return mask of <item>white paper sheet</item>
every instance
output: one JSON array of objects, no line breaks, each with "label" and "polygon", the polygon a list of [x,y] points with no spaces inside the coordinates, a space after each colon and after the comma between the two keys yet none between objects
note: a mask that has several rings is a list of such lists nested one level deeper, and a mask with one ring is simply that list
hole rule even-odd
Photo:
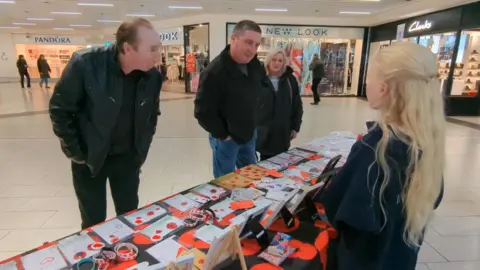
[{"label": "white paper sheet", "polygon": [[223,229],[213,225],[206,225],[202,227],[195,232],[195,237],[207,243],[211,244],[215,237],[219,235],[223,234]]},{"label": "white paper sheet", "polygon": [[171,262],[175,262],[177,259],[177,255],[179,255],[180,249],[185,249],[182,245],[173,239],[173,237],[171,237],[147,249],[146,252],[148,253],[162,264],[168,265]]},{"label": "white paper sheet", "polygon": [[148,222],[156,218],[158,218],[166,214],[166,210],[162,207],[154,204],[146,208],[137,211],[129,215],[125,216],[125,219],[131,224],[135,226],[138,226]]},{"label": "white paper sheet", "polygon": [[134,231],[124,223],[117,219],[113,219],[102,224],[95,226],[91,229],[109,244],[115,243],[120,241],[132,235],[133,235]]},{"label": "white paper sheet", "polygon": [[58,242],[58,246],[60,250],[64,255],[68,261],[72,265],[85,258],[91,257],[99,252],[98,250],[92,250],[90,246],[96,243],[88,234],[82,233],[79,235],[73,235],[64,239],[63,239]]},{"label": "white paper sheet", "polygon": [[194,208],[198,207],[201,205],[199,203],[181,194],[178,194],[164,201],[167,204],[182,212],[186,212],[191,209]]},{"label": "white paper sheet", "polygon": [[23,265],[25,270],[60,270],[68,267],[67,262],[63,258],[60,252],[55,245],[47,248],[40,250],[24,256],[22,259]]},{"label": "white paper sheet", "polygon": [[153,223],[145,229],[140,232],[148,237],[153,241],[162,241],[169,234],[178,230],[183,227],[183,221],[175,217],[168,215]]}]

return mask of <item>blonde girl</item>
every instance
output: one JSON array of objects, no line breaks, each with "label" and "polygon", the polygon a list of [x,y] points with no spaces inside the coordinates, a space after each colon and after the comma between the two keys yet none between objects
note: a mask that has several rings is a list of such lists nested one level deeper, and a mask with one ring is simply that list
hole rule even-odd
[{"label": "blonde girl", "polygon": [[367,94],[369,105],[380,113],[380,119],[361,140],[354,145],[346,163],[327,190],[323,199],[327,217],[339,234],[339,241],[333,249],[338,257],[331,261],[337,269],[346,270],[415,270],[419,248],[423,241],[424,232],[434,210],[440,202],[443,195],[443,179],[445,131],[444,110],[437,73],[436,58],[428,49],[416,44],[406,43],[397,43],[379,52],[369,67],[367,82]]}]

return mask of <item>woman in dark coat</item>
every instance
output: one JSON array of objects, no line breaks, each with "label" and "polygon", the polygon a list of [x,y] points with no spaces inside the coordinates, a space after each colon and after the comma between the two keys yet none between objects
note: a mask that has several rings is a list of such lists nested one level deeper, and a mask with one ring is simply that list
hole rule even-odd
[{"label": "woman in dark coat", "polygon": [[50,74],[51,70],[49,65],[43,54],[41,54],[38,59],[37,62],[37,67],[41,78],[40,85],[41,89],[43,86],[44,81],[45,83],[45,88],[50,88],[48,85],[48,79],[50,78]]},{"label": "woman in dark coat", "polygon": [[287,58],[284,49],[273,49],[267,56],[265,62],[265,67],[269,80],[268,84],[271,91],[275,92],[275,97],[274,114],[273,118],[269,123],[259,126],[258,130],[259,134],[257,142],[257,150],[260,154],[260,159],[264,160],[286,151],[290,148],[291,140],[295,139],[300,130],[303,113],[303,106],[300,94],[299,86],[297,81],[293,74],[293,70],[287,65]]}]

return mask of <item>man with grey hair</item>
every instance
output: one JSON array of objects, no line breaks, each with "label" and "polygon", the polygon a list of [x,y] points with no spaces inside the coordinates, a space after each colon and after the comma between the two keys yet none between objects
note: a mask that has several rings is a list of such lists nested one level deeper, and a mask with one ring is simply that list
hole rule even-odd
[{"label": "man with grey hair", "polygon": [[256,130],[259,110],[264,110],[265,105],[262,100],[264,85],[267,81],[266,73],[256,56],[258,48],[261,42],[261,29],[254,21],[244,20],[237,23],[233,31],[230,44],[211,62],[201,74],[195,104],[194,114],[199,123],[209,134],[210,143],[213,153],[213,172],[215,179],[247,165],[256,163],[255,143],[257,134]]}]

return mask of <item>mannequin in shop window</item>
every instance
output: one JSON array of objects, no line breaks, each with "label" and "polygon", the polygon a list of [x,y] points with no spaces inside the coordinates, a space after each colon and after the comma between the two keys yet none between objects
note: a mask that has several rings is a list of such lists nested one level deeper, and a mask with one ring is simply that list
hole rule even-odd
[{"label": "mannequin in shop window", "polygon": [[49,65],[43,54],[41,54],[38,59],[37,62],[37,67],[40,75],[40,79],[41,79],[39,84],[42,89],[43,87],[43,83],[45,83],[45,88],[47,89],[51,88],[48,85],[49,77],[50,79],[50,74],[51,70]]},{"label": "mannequin in shop window", "polygon": [[[303,105],[297,80],[293,73],[293,69],[287,65],[287,57],[284,49],[274,49],[267,54],[264,64],[265,69],[269,79],[268,88],[275,93],[274,115],[273,120],[265,123],[260,120],[261,125],[258,128],[258,136],[256,146],[257,151],[260,153],[260,160],[268,159],[288,150],[292,140],[296,138],[301,126],[303,113]],[[266,119],[270,119],[267,115]],[[270,114],[270,112],[265,113]]]},{"label": "mannequin in shop window", "polygon": [[19,55],[16,63],[18,71],[20,76],[21,82],[21,86],[24,91],[25,89],[24,80],[26,76],[27,82],[27,88],[31,89],[30,76],[28,72],[28,65],[23,55]]},{"label": "mannequin in shop window", "polygon": [[445,153],[445,121],[443,99],[439,89],[436,58],[428,49],[417,44],[405,43],[397,43],[380,51],[370,64],[367,81],[367,97],[371,108],[379,111],[379,121],[369,127],[369,132],[354,144],[345,164],[328,186],[320,199],[324,206],[326,216],[338,234],[338,239],[330,241],[328,265],[326,269],[351,270],[415,270],[419,251],[423,242],[426,228],[443,196],[443,173]]}]

